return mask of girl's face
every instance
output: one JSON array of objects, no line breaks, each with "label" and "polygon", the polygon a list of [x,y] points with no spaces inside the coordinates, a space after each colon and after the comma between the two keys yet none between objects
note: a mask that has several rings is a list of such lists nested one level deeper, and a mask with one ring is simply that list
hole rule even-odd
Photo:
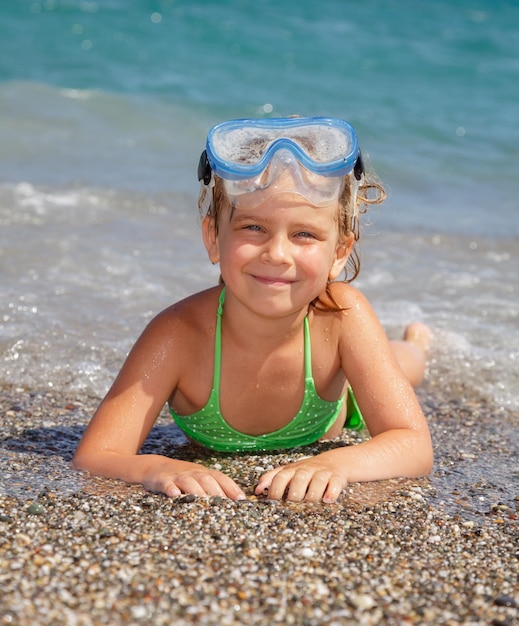
[{"label": "girl's face", "polygon": [[260,204],[248,205],[246,201],[233,208],[227,207],[222,210],[216,229],[213,218],[205,218],[203,227],[205,243],[212,263],[219,262],[222,277],[229,291],[248,307],[268,317],[292,313],[308,307],[309,303],[324,291],[327,281],[337,278],[343,270],[353,242],[353,237],[340,239],[338,223],[339,210],[338,201],[319,207],[312,206],[303,196],[291,191],[278,191]]}]

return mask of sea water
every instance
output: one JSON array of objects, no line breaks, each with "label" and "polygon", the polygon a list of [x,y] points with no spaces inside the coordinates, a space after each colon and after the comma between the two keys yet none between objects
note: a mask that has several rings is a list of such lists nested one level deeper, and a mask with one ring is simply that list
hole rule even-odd
[{"label": "sea water", "polygon": [[419,4],[410,0],[300,0],[296,3],[277,0],[141,0],[19,0],[0,3],[0,383],[104,395],[130,347],[149,319],[170,303],[215,283],[219,274],[208,261],[201,242],[198,214],[196,168],[208,129],[217,121],[246,116],[327,115],[348,119],[357,129],[363,153],[388,190],[388,202],[368,214],[361,245],[362,271],[355,284],[367,294],[391,337],[397,337],[409,320],[428,322],[436,333],[429,374],[448,392],[482,396],[499,406],[519,408],[519,220],[518,216],[519,126],[519,3],[514,0],[422,0]]}]

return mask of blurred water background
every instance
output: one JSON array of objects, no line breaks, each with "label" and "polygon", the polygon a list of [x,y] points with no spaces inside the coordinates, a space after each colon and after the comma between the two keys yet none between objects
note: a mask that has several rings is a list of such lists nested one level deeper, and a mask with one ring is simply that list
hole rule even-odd
[{"label": "blurred water background", "polygon": [[519,114],[519,1],[375,0],[299,0],[296,4],[277,0],[104,0],[16,0],[0,4],[0,382],[38,389],[60,388],[104,395],[127,352],[150,317],[175,300],[214,283],[218,276],[203,252],[198,221],[196,166],[210,125],[229,118],[253,116],[328,115],[348,119],[357,129],[363,151],[390,193],[387,203],[367,217],[362,244],[362,271],[356,284],[368,295],[390,335],[397,337],[409,319],[425,320],[436,332],[430,376],[448,393],[483,396],[500,407],[519,408],[519,220],[518,216]]}]

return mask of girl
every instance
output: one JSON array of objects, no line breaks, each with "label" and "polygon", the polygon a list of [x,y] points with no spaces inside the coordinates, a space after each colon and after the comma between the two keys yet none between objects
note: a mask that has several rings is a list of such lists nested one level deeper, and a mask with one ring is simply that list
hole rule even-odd
[{"label": "girl", "polygon": [[[189,438],[211,449],[222,451],[280,450],[338,436],[343,427],[368,427],[371,439],[355,446],[341,447],[273,469],[262,476],[254,490],[275,500],[335,502],[348,482],[419,476],[430,472],[433,456],[427,424],[411,386],[422,380],[430,334],[427,326],[412,323],[401,342],[389,342],[367,300],[349,284],[358,273],[359,263],[353,246],[359,237],[359,216],[368,204],[383,201],[384,191],[366,178],[355,132],[345,121],[327,118],[282,118],[257,120],[236,120],[218,125],[211,130],[199,166],[203,238],[211,263],[220,265],[221,284],[174,304],[153,319],[134,346],[113,385],[90,422],[73,460],[73,467],[134,483],[173,497],[185,493],[245,499],[244,491],[227,475],[195,463],[138,452],[166,401],[176,422]],[[336,280],[349,267],[353,275],[343,281]]]}]

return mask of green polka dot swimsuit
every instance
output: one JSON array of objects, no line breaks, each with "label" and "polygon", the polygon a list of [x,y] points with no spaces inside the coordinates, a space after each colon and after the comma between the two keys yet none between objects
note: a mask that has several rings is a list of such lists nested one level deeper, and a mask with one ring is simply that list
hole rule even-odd
[{"label": "green polka dot swimsuit", "polygon": [[[225,287],[220,295],[215,336],[215,360],[213,385],[208,402],[203,408],[191,415],[179,415],[170,408],[170,412],[176,423],[186,436],[212,450],[226,452],[237,452],[278,450],[311,444],[320,439],[334,424],[343,406],[345,397],[333,402],[324,400],[317,394],[311,368],[311,346],[308,318],[304,320],[305,385],[303,402],[296,416],[282,428],[265,434],[253,436],[237,431],[227,423],[221,413],[220,404],[221,348],[221,320],[225,295]],[[351,389],[348,389],[348,414],[345,427],[359,430],[365,426]]]}]

